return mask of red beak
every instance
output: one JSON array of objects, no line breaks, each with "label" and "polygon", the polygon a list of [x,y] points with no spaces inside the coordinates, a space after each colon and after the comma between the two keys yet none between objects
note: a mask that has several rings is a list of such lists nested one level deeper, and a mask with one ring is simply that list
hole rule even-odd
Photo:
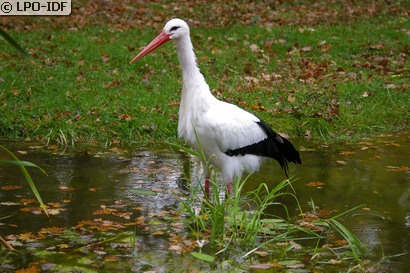
[{"label": "red beak", "polygon": [[170,34],[166,34],[165,32],[162,32],[149,44],[135,57],[130,61],[130,65],[131,64],[145,56],[161,45],[170,40]]}]

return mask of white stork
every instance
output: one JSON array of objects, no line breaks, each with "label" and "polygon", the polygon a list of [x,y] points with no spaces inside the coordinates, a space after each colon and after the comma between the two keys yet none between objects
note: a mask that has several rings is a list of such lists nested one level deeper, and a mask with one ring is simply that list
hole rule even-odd
[{"label": "white stork", "polygon": [[[176,42],[178,56],[182,71],[183,82],[182,95],[179,112],[178,134],[195,149],[199,151],[196,134],[202,147],[206,160],[221,171],[223,179],[227,182],[227,189],[230,194],[230,183],[234,178],[239,177],[245,172],[253,173],[259,170],[260,166],[265,159],[270,157],[276,159],[287,176],[288,162],[301,163],[299,153],[289,141],[272,130],[264,121],[252,114],[234,105],[219,100],[212,95],[209,87],[199,69],[196,62],[196,58],[191,40],[189,27],[186,22],[180,19],[173,19],[167,22],[161,33],[136,56],[129,63],[135,62],[166,42],[172,40]],[[205,162],[202,162],[205,169],[205,193],[209,197],[209,170],[207,170]]]}]

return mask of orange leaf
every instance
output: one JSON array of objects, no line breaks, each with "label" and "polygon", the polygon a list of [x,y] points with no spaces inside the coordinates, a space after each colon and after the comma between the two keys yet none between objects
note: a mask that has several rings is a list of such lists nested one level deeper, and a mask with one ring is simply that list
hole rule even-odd
[{"label": "orange leaf", "polygon": [[324,185],[325,185],[325,183],[316,181],[312,182],[310,182],[306,184],[307,186],[312,187],[320,187]]},{"label": "orange leaf", "polygon": [[340,152],[341,155],[348,156],[355,154],[356,154],[356,152],[348,151],[344,151]]},{"label": "orange leaf", "polygon": [[33,266],[26,268],[15,271],[17,273],[39,273],[41,272],[39,268],[34,265]]},{"label": "orange leaf", "polygon": [[329,44],[325,45],[321,50],[321,52],[327,52],[333,47]]},{"label": "orange leaf", "polygon": [[20,239],[18,240],[26,241],[31,240],[37,238],[30,232],[26,232],[28,233],[24,233],[20,234],[18,238]]}]

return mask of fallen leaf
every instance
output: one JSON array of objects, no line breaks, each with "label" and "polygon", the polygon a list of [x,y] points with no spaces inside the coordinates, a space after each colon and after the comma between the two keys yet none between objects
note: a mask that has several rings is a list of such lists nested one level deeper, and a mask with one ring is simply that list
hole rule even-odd
[{"label": "fallen leaf", "polygon": [[289,94],[287,98],[288,101],[292,103],[295,102],[296,98],[291,94]]},{"label": "fallen leaf", "polygon": [[260,52],[260,50],[259,46],[255,44],[251,44],[250,47],[251,51],[254,52]]},{"label": "fallen leaf", "polygon": [[21,200],[20,198],[20,202],[24,205],[30,204],[33,203],[37,203],[37,200],[29,198],[22,198]]},{"label": "fallen leaf", "polygon": [[313,187],[320,187],[326,184],[322,182],[313,181],[315,182],[310,182],[306,184],[306,186]]},{"label": "fallen leaf", "polygon": [[23,186],[11,185],[7,185],[9,186],[2,186],[1,189],[4,190],[14,190],[23,188]]},{"label": "fallen leaf", "polygon": [[109,55],[108,54],[104,54],[104,56],[103,54],[101,58],[103,62],[107,62],[109,59]]},{"label": "fallen leaf", "polygon": [[323,48],[322,46],[321,52],[327,52],[333,47],[329,44],[325,45]]},{"label": "fallen leaf", "polygon": [[46,234],[50,234],[55,235],[62,234],[65,230],[65,228],[63,227],[49,227],[47,228],[42,228],[39,232],[39,233]]},{"label": "fallen leaf", "polygon": [[311,46],[308,46],[301,48],[301,51],[304,52],[308,52],[312,51],[312,47]]},{"label": "fallen leaf", "polygon": [[350,151],[343,151],[339,153],[344,156],[349,156],[355,154],[356,154],[356,152]]},{"label": "fallen leaf", "polygon": [[15,273],[38,273],[42,272],[40,270],[37,266],[33,265],[33,266],[26,268],[15,271]]},{"label": "fallen leaf", "polygon": [[371,45],[370,47],[371,49],[375,49],[378,50],[383,48],[385,46],[382,44],[378,44],[376,45]]},{"label": "fallen leaf", "polygon": [[18,239],[23,241],[27,241],[32,240],[37,238],[30,232],[26,232],[28,233],[23,233],[18,235]]},{"label": "fallen leaf", "polygon": [[9,206],[22,205],[20,203],[16,202],[0,202],[0,205]]},{"label": "fallen leaf", "polygon": [[396,167],[398,166],[387,166],[388,170],[391,171],[402,172],[406,172],[410,171],[410,168],[406,166]]}]

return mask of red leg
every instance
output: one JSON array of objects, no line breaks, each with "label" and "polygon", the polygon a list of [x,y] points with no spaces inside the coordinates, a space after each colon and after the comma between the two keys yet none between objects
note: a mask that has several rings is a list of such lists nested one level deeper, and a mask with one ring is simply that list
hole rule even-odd
[{"label": "red leg", "polygon": [[207,197],[209,197],[210,191],[210,178],[208,174],[205,178],[205,193]]},{"label": "red leg", "polygon": [[226,187],[228,196],[231,195],[231,185],[230,181],[228,181]]}]

